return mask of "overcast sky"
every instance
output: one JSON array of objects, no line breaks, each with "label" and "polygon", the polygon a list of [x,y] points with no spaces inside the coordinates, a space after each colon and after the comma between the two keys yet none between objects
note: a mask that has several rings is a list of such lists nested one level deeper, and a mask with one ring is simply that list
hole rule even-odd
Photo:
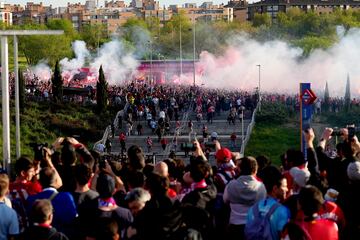
[{"label": "overcast sky", "polygon": [[[54,6],[66,6],[68,2],[75,3],[79,2],[83,4],[87,1],[85,0],[36,0],[5,0],[5,3],[18,4],[26,5],[26,2],[31,2],[38,3],[42,1],[44,5],[48,5],[52,4]],[[177,4],[192,3],[196,3],[199,5],[205,1],[206,0],[160,0],[160,4],[162,7],[165,3],[166,6],[170,4]],[[229,1],[227,0],[213,0],[212,2],[215,4],[226,3]],[[99,0],[99,4],[103,6],[104,1],[105,0]],[[125,0],[125,3],[129,4],[132,0]]]}]

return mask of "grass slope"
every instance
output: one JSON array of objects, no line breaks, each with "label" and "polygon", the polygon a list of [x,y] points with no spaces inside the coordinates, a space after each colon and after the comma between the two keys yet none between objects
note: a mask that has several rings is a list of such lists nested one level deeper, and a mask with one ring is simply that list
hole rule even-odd
[{"label": "grass slope", "polygon": [[275,165],[280,165],[280,155],[285,153],[287,149],[291,148],[300,149],[299,116],[297,112],[294,112],[294,108],[280,103],[263,102],[261,112],[258,112],[256,116],[256,123],[245,151],[245,155],[248,155],[256,157],[260,155],[267,155]]},{"label": "grass slope", "polygon": [[266,155],[271,159],[274,164],[280,165],[280,155],[286,152],[287,149],[292,148],[299,149],[300,145],[298,125],[292,124],[279,124],[281,125],[260,123],[255,125],[249,142],[246,149],[245,154],[252,156]]},{"label": "grass slope", "polygon": [[[74,136],[82,142],[90,146],[102,137],[103,131],[110,122],[112,118],[112,114],[109,113],[98,115],[94,112],[92,107],[79,106],[79,104],[65,103],[67,104],[52,104],[48,102],[34,103],[36,102],[28,102],[25,106],[24,110],[20,117],[21,133],[21,153],[27,155],[32,155],[33,151],[29,144],[34,143],[46,143],[51,144],[58,136]],[[11,153],[12,159],[15,159],[15,151],[16,147],[15,136],[15,110],[12,102],[11,107]],[[0,138],[0,146],[2,146],[3,142],[2,138]],[[0,156],[2,156],[2,148],[0,148]],[[2,135],[2,126],[1,124],[0,129]]]}]

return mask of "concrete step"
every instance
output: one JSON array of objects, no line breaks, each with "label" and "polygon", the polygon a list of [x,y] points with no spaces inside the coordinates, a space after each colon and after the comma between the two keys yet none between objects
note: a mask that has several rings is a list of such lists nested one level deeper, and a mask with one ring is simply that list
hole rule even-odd
[{"label": "concrete step", "polygon": [[[213,131],[225,134],[231,134],[234,132],[241,132],[241,128],[242,126],[240,121],[236,121],[234,126],[232,123],[230,124],[225,120],[215,120],[212,124],[208,124],[206,121],[194,122],[193,126],[193,130],[197,133],[202,133],[202,129],[204,124],[207,126],[209,135]],[[148,126],[146,121],[141,121],[140,123],[142,124],[143,128],[143,135],[153,135],[152,131]],[[176,123],[171,121],[170,126],[170,133],[173,134],[176,127]],[[183,134],[187,134],[189,130],[189,129],[186,122],[186,124],[183,129]],[[133,133],[137,133],[136,128],[139,122],[134,122],[133,127]],[[250,120],[245,120],[244,123],[244,130],[246,131],[247,126],[250,122]],[[119,131],[120,130],[116,131],[116,135],[119,135],[120,131]],[[124,127],[121,131],[126,132],[126,130]]]}]

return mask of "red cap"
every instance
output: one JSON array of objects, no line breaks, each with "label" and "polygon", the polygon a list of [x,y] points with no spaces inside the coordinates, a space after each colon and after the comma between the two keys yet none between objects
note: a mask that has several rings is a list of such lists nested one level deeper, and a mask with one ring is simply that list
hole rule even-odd
[{"label": "red cap", "polygon": [[221,161],[228,162],[232,157],[231,151],[227,148],[222,148],[216,152],[215,156],[218,161]]}]

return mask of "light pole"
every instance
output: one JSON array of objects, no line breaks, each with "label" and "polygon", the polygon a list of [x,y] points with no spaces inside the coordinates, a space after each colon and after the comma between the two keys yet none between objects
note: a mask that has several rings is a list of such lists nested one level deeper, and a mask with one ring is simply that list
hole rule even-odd
[{"label": "light pole", "polygon": [[244,143],[244,113],[245,107],[243,106],[240,107],[241,111],[241,121],[242,135],[242,147]]},{"label": "light pole", "polygon": [[196,29],[195,17],[195,13],[193,10],[193,84],[195,87],[196,81],[195,65],[196,53],[196,31],[195,27]]},{"label": "light pole", "polygon": [[257,66],[258,68],[258,72],[259,70],[258,75],[258,97],[259,111],[261,111],[261,87],[260,89],[261,85],[260,86],[261,82],[261,66],[259,63]]},{"label": "light pole", "polygon": [[153,83],[153,73],[152,58],[153,51],[152,46],[152,40],[149,40],[148,42],[150,46],[150,79],[149,81],[151,87]]},{"label": "light pole", "polygon": [[164,68],[165,82],[166,84],[167,76],[167,64],[165,56],[160,54],[159,52],[158,57],[159,61],[162,60],[163,60]]},{"label": "light pole", "polygon": [[179,46],[180,58],[180,79],[181,81],[181,77],[183,73],[182,55],[182,28],[181,19],[181,15],[178,16],[180,16],[179,18],[180,22],[179,26],[180,24],[180,34],[179,32],[180,36],[179,36],[180,38]]}]

